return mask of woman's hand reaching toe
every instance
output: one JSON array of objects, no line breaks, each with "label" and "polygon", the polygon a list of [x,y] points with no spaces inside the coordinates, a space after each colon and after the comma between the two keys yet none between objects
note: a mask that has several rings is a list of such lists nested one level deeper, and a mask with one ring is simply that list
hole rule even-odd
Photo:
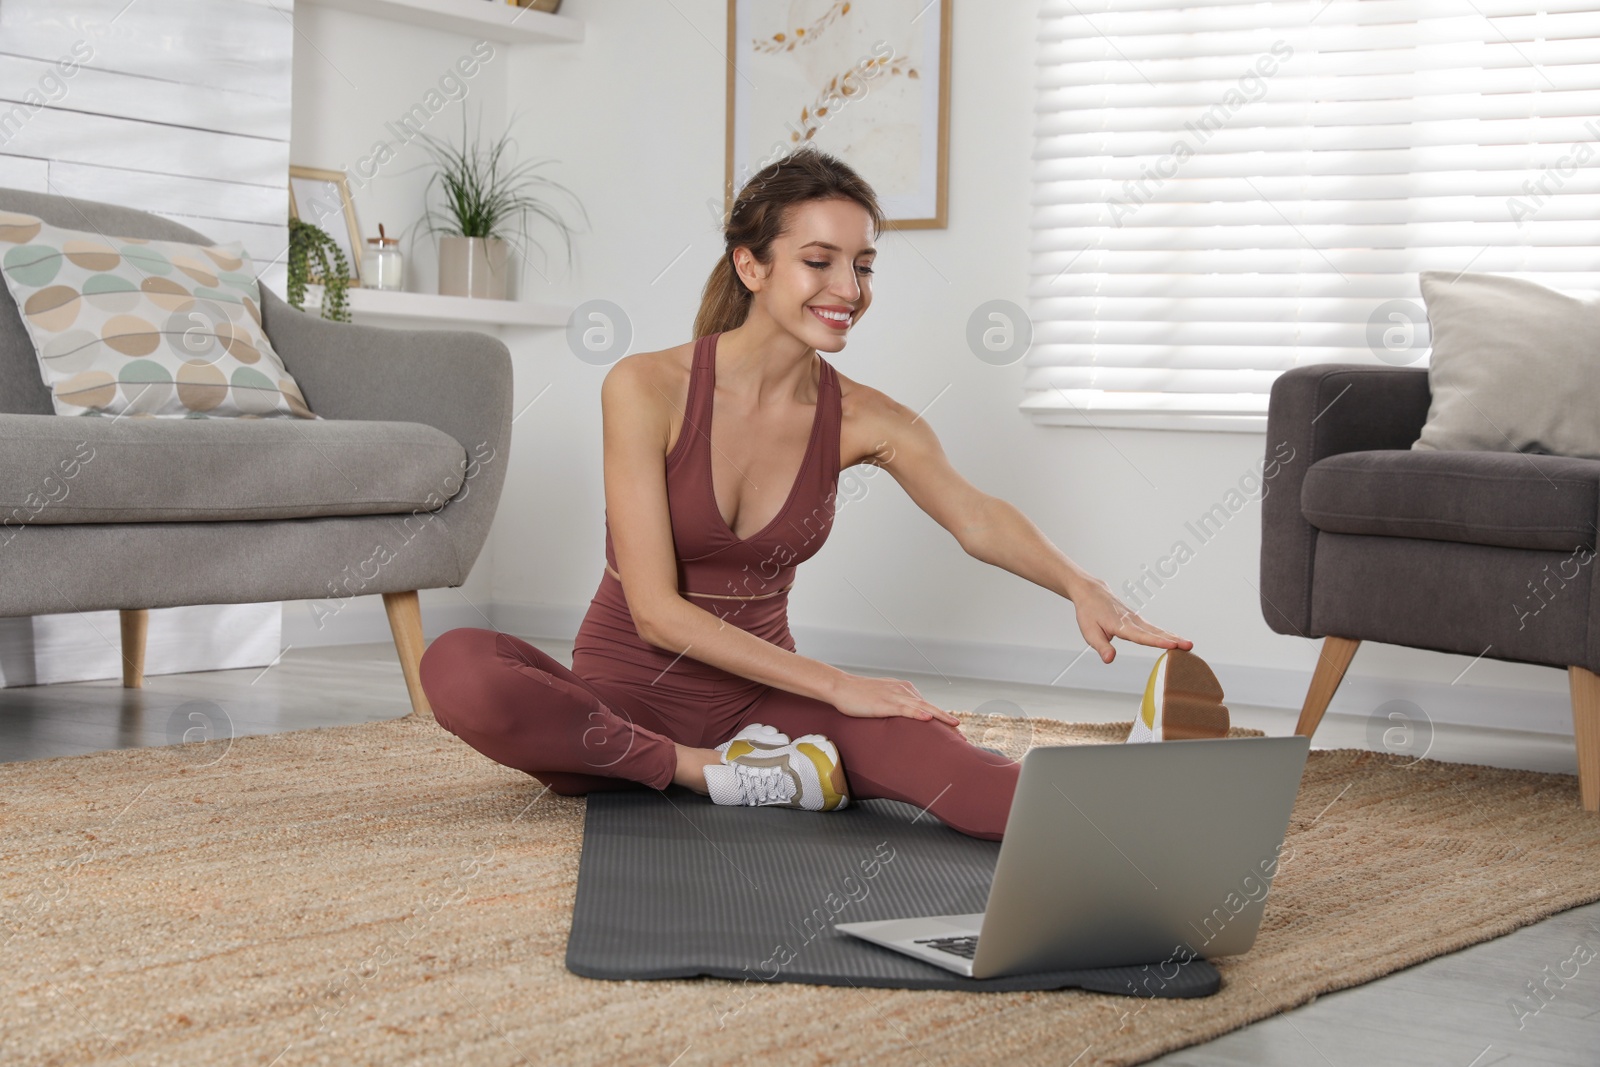
[{"label": "woman's hand reaching toe", "polygon": [[1071,598],[1075,606],[1077,619],[1084,638],[1107,664],[1116,656],[1110,639],[1116,637],[1159,648],[1193,649],[1193,642],[1175,635],[1148,622],[1117,598],[1103,580],[1090,577],[1081,582],[1072,592]]}]

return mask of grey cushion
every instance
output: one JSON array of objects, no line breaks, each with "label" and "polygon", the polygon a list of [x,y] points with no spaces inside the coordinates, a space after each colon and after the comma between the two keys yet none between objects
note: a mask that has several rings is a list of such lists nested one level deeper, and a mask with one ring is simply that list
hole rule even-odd
[{"label": "grey cushion", "polygon": [[[1323,532],[1318,537],[1311,587],[1312,618],[1305,632],[1311,636],[1333,635],[1474,657],[1558,667],[1596,663],[1600,651],[1590,639],[1594,564],[1570,549],[1560,552],[1519,549],[1400,537],[1376,537]],[[1507,726],[1513,728],[1521,706],[1514,694],[1506,697]]]},{"label": "grey cushion", "polygon": [[1301,490],[1301,507],[1306,519],[1319,530],[1338,533],[1406,537],[1528,549],[1565,550],[1595,547],[1595,523],[1600,511],[1600,462],[1579,458],[1502,452],[1393,450],[1350,451],[1318,460],[1308,468]]},{"label": "grey cushion", "polygon": [[1524,279],[1487,274],[1423,271],[1418,278],[1427,307],[1432,347],[1428,369],[1432,404],[1413,450],[1478,450],[1545,453],[1600,459],[1600,422],[1593,415],[1600,406],[1600,301],[1584,301]]},{"label": "grey cushion", "polygon": [[348,419],[157,419],[125,417],[0,414],[0,522],[6,525],[288,519],[437,511],[461,488],[468,460],[460,441],[438,428],[415,422]]}]

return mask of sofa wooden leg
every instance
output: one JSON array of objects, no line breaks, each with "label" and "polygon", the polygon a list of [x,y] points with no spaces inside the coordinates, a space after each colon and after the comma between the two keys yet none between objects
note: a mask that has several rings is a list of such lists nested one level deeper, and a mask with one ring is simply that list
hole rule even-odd
[{"label": "sofa wooden leg", "polygon": [[383,594],[383,600],[413,709],[412,714],[432,718],[432,711],[420,681],[420,662],[425,648],[418,593],[414,590]]},{"label": "sofa wooden leg", "polygon": [[127,688],[142,688],[146,642],[148,630],[148,609],[121,609],[119,612],[123,686]]},{"label": "sofa wooden leg", "polygon": [[1359,640],[1329,635],[1325,638],[1311,682],[1294,733],[1310,738],[1319,724],[1359,645]]},{"label": "sofa wooden leg", "polygon": [[1573,709],[1575,741],[1577,751],[1580,795],[1583,808],[1592,812],[1600,812],[1600,676],[1580,666],[1570,666],[1569,681]]}]

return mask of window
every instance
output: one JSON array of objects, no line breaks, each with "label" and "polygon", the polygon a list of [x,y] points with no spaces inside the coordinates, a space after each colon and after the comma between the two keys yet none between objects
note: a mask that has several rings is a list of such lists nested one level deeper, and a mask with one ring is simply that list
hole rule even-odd
[{"label": "window", "polygon": [[1430,342],[1416,274],[1425,269],[1513,274],[1581,297],[1600,290],[1600,23],[1593,0],[1313,0],[1239,3],[1168,0],[1042,0],[1029,311],[1034,324],[1022,408],[1040,423],[1261,431],[1273,378],[1294,365],[1331,362],[1425,366]]}]

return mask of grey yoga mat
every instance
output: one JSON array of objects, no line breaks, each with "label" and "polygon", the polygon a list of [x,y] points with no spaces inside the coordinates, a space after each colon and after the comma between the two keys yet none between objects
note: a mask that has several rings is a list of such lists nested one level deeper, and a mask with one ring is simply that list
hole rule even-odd
[{"label": "grey yoga mat", "polygon": [[781,807],[723,807],[679,785],[661,791],[645,788],[590,793],[566,966],[577,975],[598,979],[637,980],[710,976],[728,979],[903,988],[1005,991],[1070,988],[1147,997],[1199,997],[1215,993],[1221,976],[1206,960],[970,979],[831,929],[834,922],[983,911],[1001,843],[964,836],[909,804],[888,800],[857,801],[841,812],[815,813]]}]

